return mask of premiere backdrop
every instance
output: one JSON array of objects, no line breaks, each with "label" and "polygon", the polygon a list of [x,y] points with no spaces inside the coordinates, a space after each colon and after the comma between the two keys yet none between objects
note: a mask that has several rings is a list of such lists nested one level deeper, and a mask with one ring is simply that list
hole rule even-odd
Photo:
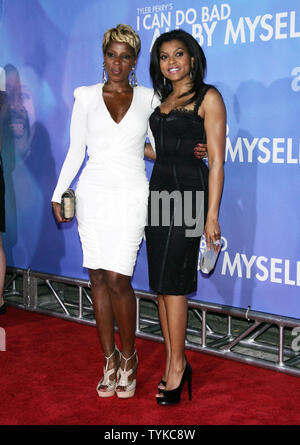
[{"label": "premiere backdrop", "polygon": [[[199,273],[198,293],[189,297],[199,300],[239,307],[300,318],[300,291],[299,183],[300,155],[299,132],[300,98],[300,23],[299,0],[231,0],[225,1],[195,0],[0,0],[0,88],[8,93],[9,113],[3,125],[4,140],[3,157],[5,170],[7,229],[4,239],[8,265],[48,273],[88,279],[87,271],[82,268],[82,254],[75,221],[59,228],[52,215],[50,201],[69,143],[69,125],[73,102],[73,91],[76,87],[101,82],[102,61],[101,42],[104,30],[119,23],[128,23],[140,33],[142,49],[138,64],[137,77],[140,84],[151,86],[148,70],[150,50],[154,40],[160,33],[179,27],[193,34],[205,51],[208,63],[207,82],[216,85],[222,94],[228,111],[225,175],[225,184],[220,215],[224,246],[214,273],[208,277]],[[142,243],[133,279],[135,289],[149,290],[145,247]],[[149,177],[153,164],[147,161],[146,168]]]}]

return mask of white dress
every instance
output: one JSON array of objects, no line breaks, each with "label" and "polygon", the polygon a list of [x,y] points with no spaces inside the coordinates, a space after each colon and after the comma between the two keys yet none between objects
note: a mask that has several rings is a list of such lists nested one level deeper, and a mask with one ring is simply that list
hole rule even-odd
[{"label": "white dress", "polygon": [[80,238],[83,250],[83,267],[94,269],[103,269],[117,272],[128,276],[132,275],[139,246],[143,236],[147,216],[148,182],[145,171],[144,156],[144,146],[147,132],[153,145],[152,135],[149,134],[148,119],[159,102],[152,89],[140,86],[134,87],[132,101],[130,107],[120,123],[116,123],[112,118],[104,102],[102,91],[103,84],[78,87],[74,92],[75,100],[72,114],[70,134],[70,147],[64,163],[52,198],[53,202],[61,202],[61,195],[71,184],[84,160],[86,145],[89,158],[80,176],[76,190],[76,214]]}]

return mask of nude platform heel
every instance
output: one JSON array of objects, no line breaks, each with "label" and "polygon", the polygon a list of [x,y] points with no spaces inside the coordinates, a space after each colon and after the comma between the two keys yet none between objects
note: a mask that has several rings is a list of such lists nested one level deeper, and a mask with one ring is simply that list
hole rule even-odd
[{"label": "nude platform heel", "polygon": [[[109,379],[115,373],[117,377],[117,375],[118,369],[120,365],[121,359],[121,354],[116,345],[114,349],[114,350],[110,356],[108,357],[104,356],[105,360],[106,358],[106,363],[103,372],[103,376],[101,380],[99,382],[96,389],[99,396],[100,397],[104,398],[111,397],[113,396],[116,390],[116,376],[114,380]],[[115,351],[119,352],[118,353],[118,362],[117,366],[108,370],[108,366],[110,358],[115,354]],[[107,386],[107,390],[102,390],[99,388],[103,385],[103,386]]]},{"label": "nude platform heel", "polygon": [[[124,358],[125,362],[125,367],[123,371],[121,367],[119,367],[118,372],[118,378],[116,390],[116,393],[119,398],[129,398],[134,396],[136,388],[136,379],[133,379],[129,384],[128,379],[128,377],[136,371],[138,364],[138,358],[135,350],[134,353],[130,357],[126,359],[121,352],[121,357]],[[134,367],[127,371],[126,369],[127,365],[127,363],[135,354],[136,356],[136,362],[134,366]],[[123,391],[124,390],[117,391],[118,387],[122,387],[127,388]]]}]

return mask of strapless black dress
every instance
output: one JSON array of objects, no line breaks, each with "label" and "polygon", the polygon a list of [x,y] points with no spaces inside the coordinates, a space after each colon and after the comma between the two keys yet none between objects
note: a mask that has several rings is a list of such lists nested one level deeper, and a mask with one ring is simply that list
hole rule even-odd
[{"label": "strapless black dress", "polygon": [[210,86],[205,84],[201,94],[195,105],[194,110],[176,109],[165,115],[158,106],[150,117],[150,127],[154,137],[157,157],[153,169],[150,181],[150,189],[148,205],[148,223],[145,229],[150,288],[158,294],[173,295],[185,295],[196,291],[199,249],[201,234],[196,227],[196,223],[203,222],[198,227],[204,227],[207,212],[208,196],[208,168],[205,162],[194,157],[194,147],[199,143],[205,143],[206,139],[204,127],[204,121],[198,114],[198,110],[204,97]]}]

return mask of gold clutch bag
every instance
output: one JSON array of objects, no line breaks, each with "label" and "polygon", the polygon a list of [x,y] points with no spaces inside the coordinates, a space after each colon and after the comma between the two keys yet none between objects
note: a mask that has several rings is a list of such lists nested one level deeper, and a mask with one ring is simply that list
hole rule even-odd
[{"label": "gold clutch bag", "polygon": [[69,188],[62,194],[61,203],[61,214],[64,219],[68,219],[71,220],[74,218],[75,214],[75,194],[73,190],[74,189]]}]

